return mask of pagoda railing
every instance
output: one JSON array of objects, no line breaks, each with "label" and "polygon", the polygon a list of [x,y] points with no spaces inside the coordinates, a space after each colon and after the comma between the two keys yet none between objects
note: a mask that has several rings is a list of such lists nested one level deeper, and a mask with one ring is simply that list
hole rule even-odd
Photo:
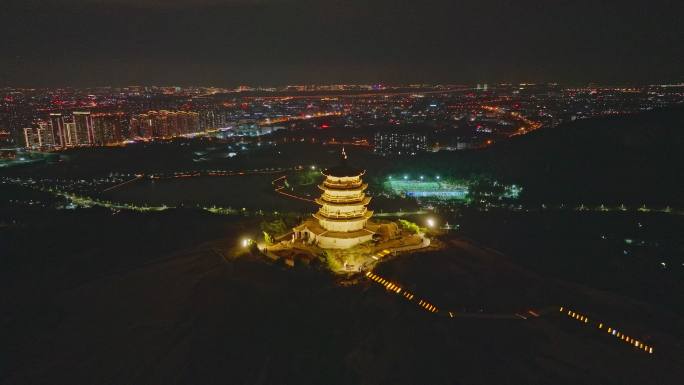
[{"label": "pagoda railing", "polygon": [[331,183],[326,180],[323,184],[318,186],[323,190],[328,189],[350,190],[359,189],[366,189],[368,185],[362,182],[346,183]]},{"label": "pagoda railing", "polygon": [[322,215],[329,218],[337,219],[358,218],[363,216],[368,210],[365,207],[363,210],[359,210],[350,212],[332,212],[321,210],[318,212]]},{"label": "pagoda railing", "polygon": [[349,197],[334,197],[327,194],[322,194],[321,199],[321,200],[333,203],[350,203],[354,204],[355,203],[362,204],[365,197],[363,194],[357,195],[359,196]]}]

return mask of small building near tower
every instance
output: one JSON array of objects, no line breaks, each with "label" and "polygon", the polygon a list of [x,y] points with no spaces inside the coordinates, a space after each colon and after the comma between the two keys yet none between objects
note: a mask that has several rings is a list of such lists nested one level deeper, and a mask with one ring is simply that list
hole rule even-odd
[{"label": "small building near tower", "polygon": [[368,222],[373,213],[367,207],[371,198],[366,196],[364,192],[368,186],[360,178],[366,173],[363,169],[352,167],[347,164],[347,155],[342,148],[340,165],[322,170],[325,180],[318,186],[322,191],[321,196],[314,201],[321,206],[311,219],[307,220],[293,229],[293,241],[298,241],[316,245],[321,248],[328,249],[346,249],[371,240],[375,232],[369,229]]}]

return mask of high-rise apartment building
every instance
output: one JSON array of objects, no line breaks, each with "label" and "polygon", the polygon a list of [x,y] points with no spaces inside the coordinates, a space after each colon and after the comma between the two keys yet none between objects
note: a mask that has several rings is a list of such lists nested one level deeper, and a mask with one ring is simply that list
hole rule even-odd
[{"label": "high-rise apartment building", "polygon": [[108,145],[122,142],[127,135],[128,129],[128,120],[125,113],[121,112],[117,112],[113,113],[96,113],[92,114],[93,140],[93,145]]},{"label": "high-rise apartment building", "polygon": [[195,112],[183,111],[170,111],[163,110],[159,111],[151,111],[133,116],[130,123],[132,135],[144,138],[170,138],[185,134],[195,133],[200,131],[199,114]]},{"label": "high-rise apartment building", "polygon": [[23,129],[25,145],[26,149],[27,148],[35,149],[40,147],[40,141],[39,137],[35,128],[31,127],[28,127]]},{"label": "high-rise apartment building", "polygon": [[381,155],[414,155],[418,153],[427,151],[427,139],[425,135],[411,132],[377,132],[374,137],[374,153]]},{"label": "high-rise apartment building", "polygon": [[64,122],[64,130],[66,137],[66,145],[69,146],[74,146],[78,144],[78,137],[75,123],[71,122]]},{"label": "high-rise apartment building", "polygon": [[76,143],[70,143],[73,145],[90,145],[94,143],[93,127],[92,122],[92,117],[90,112],[73,112],[73,121],[75,125],[75,129],[77,137]]},{"label": "high-rise apartment building", "polygon": [[65,130],[63,117],[61,113],[51,113],[49,116],[49,123],[51,131],[52,137],[54,138],[54,142],[56,146],[64,148],[68,145],[68,140],[67,133]]}]

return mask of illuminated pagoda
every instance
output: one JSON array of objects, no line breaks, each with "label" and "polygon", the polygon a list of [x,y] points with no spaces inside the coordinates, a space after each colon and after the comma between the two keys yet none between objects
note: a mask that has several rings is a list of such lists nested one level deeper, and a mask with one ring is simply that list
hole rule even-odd
[{"label": "illuminated pagoda", "polygon": [[365,174],[365,170],[352,167],[347,164],[347,156],[343,147],[340,165],[322,170],[325,180],[318,187],[323,191],[322,195],[314,201],[321,206],[311,219],[294,228],[293,241],[301,241],[317,245],[322,248],[339,249],[346,249],[371,240],[374,234],[368,227],[368,221],[373,212],[366,207],[371,199],[364,194],[368,184],[363,183],[361,176]]}]

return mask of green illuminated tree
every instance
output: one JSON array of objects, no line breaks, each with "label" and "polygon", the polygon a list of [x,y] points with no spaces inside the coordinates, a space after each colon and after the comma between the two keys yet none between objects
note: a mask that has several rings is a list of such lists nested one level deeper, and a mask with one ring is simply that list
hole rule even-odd
[{"label": "green illuminated tree", "polygon": [[399,224],[402,229],[416,234],[420,233],[426,231],[415,223],[403,219],[399,219]]},{"label": "green illuminated tree", "polygon": [[271,235],[265,231],[263,231],[264,242],[268,245],[272,245],[274,243],[273,239]]},{"label": "green illuminated tree", "polygon": [[271,239],[284,234],[288,232],[289,228],[283,219],[279,218],[271,221],[262,221],[260,225],[261,230],[266,234],[268,234]]}]

